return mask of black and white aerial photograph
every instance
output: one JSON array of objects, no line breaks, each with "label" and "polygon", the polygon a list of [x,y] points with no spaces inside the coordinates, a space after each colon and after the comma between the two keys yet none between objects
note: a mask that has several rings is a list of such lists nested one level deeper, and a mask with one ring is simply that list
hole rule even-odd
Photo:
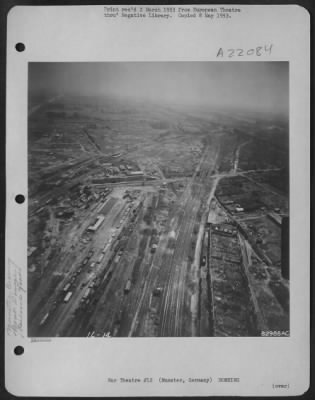
[{"label": "black and white aerial photograph", "polygon": [[185,62],[30,62],[28,68],[28,243],[27,257],[28,337],[35,337],[171,337],[269,337],[290,335],[289,244],[289,62],[235,62],[219,61]]}]

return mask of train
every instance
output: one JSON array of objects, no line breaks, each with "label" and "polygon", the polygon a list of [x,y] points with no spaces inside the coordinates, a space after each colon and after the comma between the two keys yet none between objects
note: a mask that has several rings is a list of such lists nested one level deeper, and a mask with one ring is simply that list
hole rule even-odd
[{"label": "train", "polygon": [[64,303],[67,303],[70,299],[71,298],[73,293],[70,291],[66,294],[66,295],[64,299]]},{"label": "train", "polygon": [[39,325],[41,326],[45,324],[49,316],[49,312],[47,312],[41,320]]},{"label": "train", "polygon": [[124,291],[125,294],[129,293],[129,292],[131,288],[131,281],[129,278],[128,281],[127,281],[125,286]]},{"label": "train", "polygon": [[72,284],[68,283],[64,286],[63,290],[64,292],[68,292],[69,289],[71,285]]}]

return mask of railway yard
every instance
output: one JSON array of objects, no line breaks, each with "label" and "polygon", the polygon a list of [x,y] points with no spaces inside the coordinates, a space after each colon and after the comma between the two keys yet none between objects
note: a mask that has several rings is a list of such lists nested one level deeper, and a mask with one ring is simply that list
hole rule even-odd
[{"label": "railway yard", "polygon": [[259,336],[269,331],[289,336],[289,281],[287,259],[288,243],[284,243],[283,220],[289,216],[288,129],[286,122],[274,116],[190,110],[97,97],[70,96],[59,96],[32,106],[29,111],[28,164],[29,183],[28,204],[28,334],[32,337],[128,337]]}]

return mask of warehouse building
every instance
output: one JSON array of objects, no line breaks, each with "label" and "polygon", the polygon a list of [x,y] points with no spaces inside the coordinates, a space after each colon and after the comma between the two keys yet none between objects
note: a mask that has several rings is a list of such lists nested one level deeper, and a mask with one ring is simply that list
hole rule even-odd
[{"label": "warehouse building", "polygon": [[88,231],[91,232],[96,232],[97,230],[103,222],[105,218],[104,216],[98,216],[96,219],[96,220],[95,224],[88,227]]}]

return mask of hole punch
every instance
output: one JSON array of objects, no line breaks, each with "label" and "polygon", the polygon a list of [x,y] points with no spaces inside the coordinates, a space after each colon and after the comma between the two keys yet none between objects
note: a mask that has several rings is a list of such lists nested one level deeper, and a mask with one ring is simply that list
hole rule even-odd
[{"label": "hole punch", "polygon": [[25,199],[24,195],[20,194],[19,194],[17,195],[16,195],[15,199],[16,203],[20,204],[24,203]]},{"label": "hole punch", "polygon": [[24,352],[24,347],[19,345],[15,347],[14,350],[15,355],[19,356],[23,354]]},{"label": "hole punch", "polygon": [[19,42],[19,44],[18,42],[15,46],[16,51],[21,52],[23,52],[25,50],[25,46],[24,43]]}]

